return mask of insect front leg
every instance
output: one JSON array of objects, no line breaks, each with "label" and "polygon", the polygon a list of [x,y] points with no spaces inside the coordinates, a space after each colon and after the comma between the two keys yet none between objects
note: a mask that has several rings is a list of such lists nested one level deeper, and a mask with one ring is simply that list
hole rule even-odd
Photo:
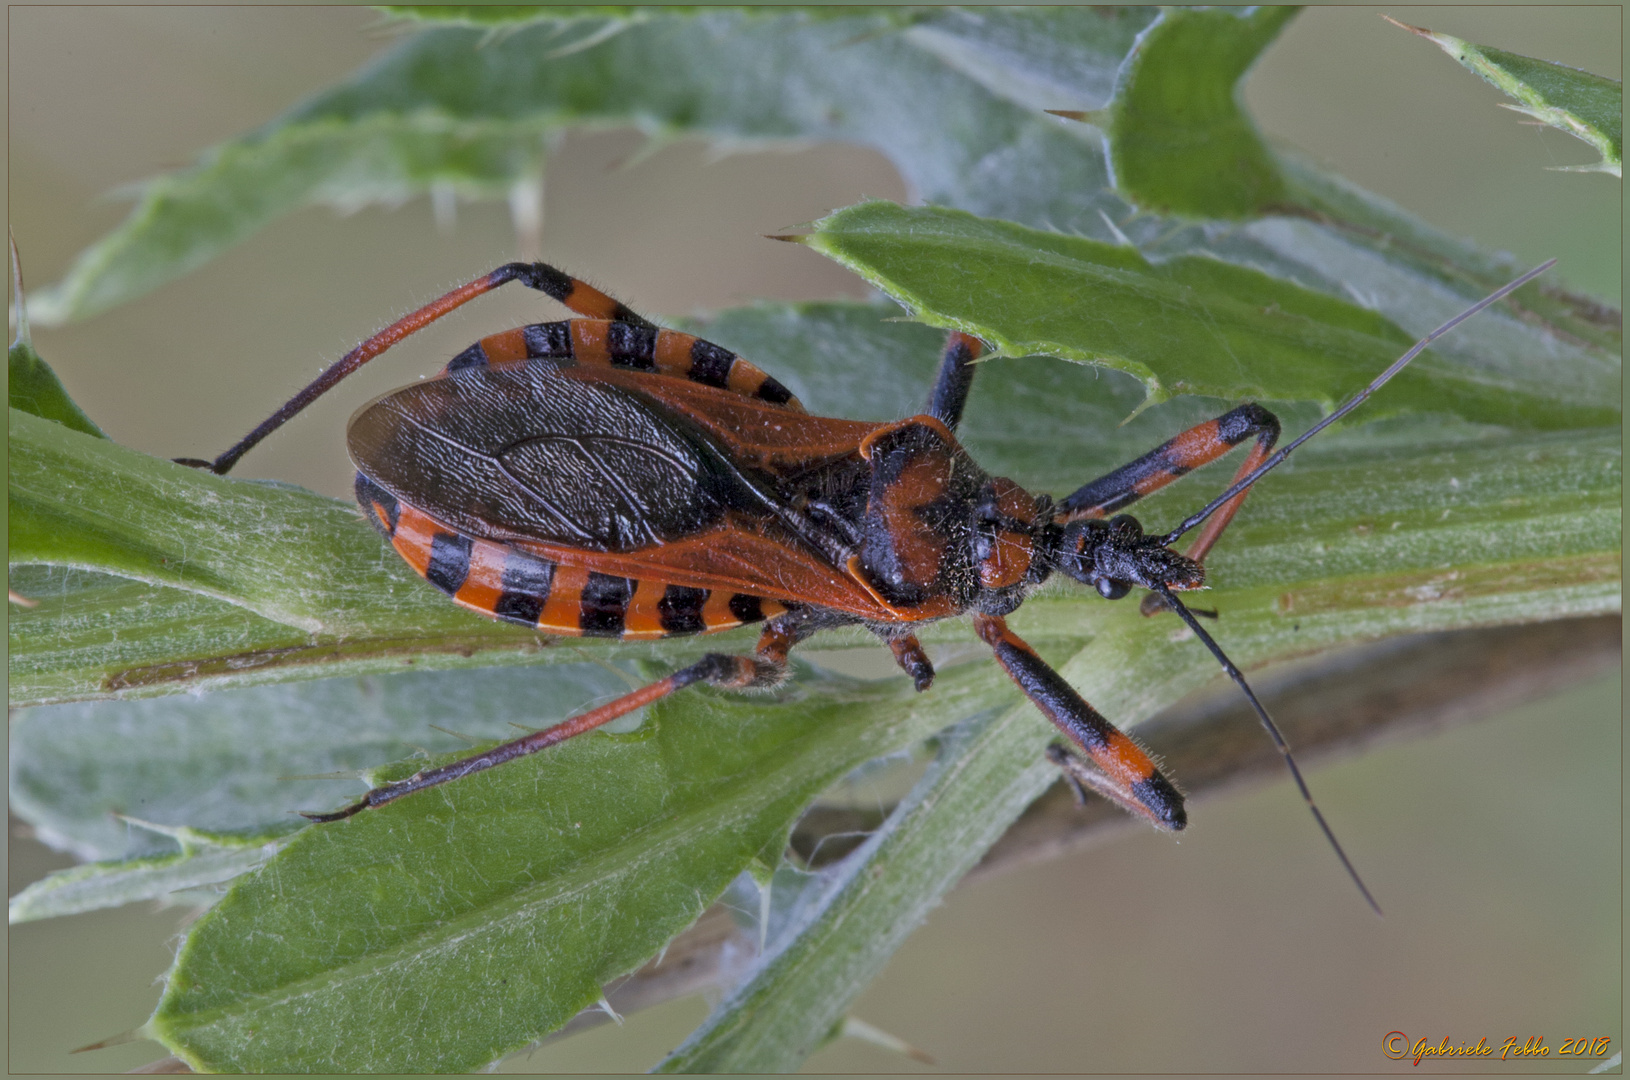
[{"label": "insect front leg", "polygon": [[1088,785],[1130,812],[1148,819],[1159,828],[1176,831],[1186,827],[1186,813],[1181,795],[1140,746],[1101,715],[1009,628],[1001,617],[975,613],[974,626],[980,637],[992,648],[998,662],[1039,710],[1088,756],[1094,769],[1074,759],[1065,774],[1075,783]]},{"label": "insect front leg", "polygon": [[[1185,431],[1145,455],[1089,483],[1059,503],[1057,510],[1060,521],[1108,516],[1203,465],[1221,457],[1254,435],[1255,444],[1236,472],[1234,483],[1244,478],[1267,458],[1280,434],[1278,417],[1255,403],[1246,403],[1220,416]],[[1202,563],[1248,495],[1249,488],[1233,497],[1210,517],[1184,555],[1191,560]],[[1150,615],[1165,609],[1165,603],[1152,592],[1142,603],[1143,614]]]},{"label": "insect front leg", "polygon": [[336,812],[302,815],[317,823],[331,822],[352,816],[364,809],[379,806],[415,792],[456,780],[537,752],[594,729],[695,683],[706,683],[726,689],[743,690],[775,687],[786,679],[789,649],[815,630],[799,611],[793,611],[768,622],[752,655],[709,654],[694,663],[640,689],[546,729],[522,737],[459,760],[371,790],[362,799]]}]

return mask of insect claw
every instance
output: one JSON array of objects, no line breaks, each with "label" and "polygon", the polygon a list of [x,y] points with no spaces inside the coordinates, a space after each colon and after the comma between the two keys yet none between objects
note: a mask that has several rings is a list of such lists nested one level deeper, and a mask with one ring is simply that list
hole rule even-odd
[{"label": "insect claw", "polygon": [[1045,756],[1060,769],[1061,775],[1071,790],[1077,806],[1084,809],[1088,804],[1085,788],[1070,767],[1077,764],[1068,750],[1059,744],[1054,743],[1046,747]]},{"label": "insect claw", "polygon": [[365,799],[334,812],[325,813],[299,812],[301,816],[315,823],[327,823],[351,817],[369,805],[368,801]]}]

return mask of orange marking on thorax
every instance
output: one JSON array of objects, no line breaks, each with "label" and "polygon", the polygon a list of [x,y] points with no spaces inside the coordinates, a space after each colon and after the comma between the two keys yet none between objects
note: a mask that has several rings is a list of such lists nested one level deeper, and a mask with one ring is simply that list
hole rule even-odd
[{"label": "orange marking on thorax", "polygon": [[930,620],[958,613],[955,605],[949,596],[943,593],[932,595],[921,605],[908,608],[895,605],[882,596],[868,579],[860,558],[857,554],[848,560],[845,568],[848,576],[864,589],[892,620],[906,622]]},{"label": "orange marking on thorax", "polygon": [[480,343],[483,351],[490,363],[499,363],[526,360],[527,352],[524,330],[518,328],[513,330],[483,338]]},{"label": "orange marking on thorax", "polygon": [[462,605],[492,616],[503,592],[502,578],[508,550],[502,545],[488,541],[477,540],[472,543],[469,571],[465,581],[453,598]]},{"label": "orange marking on thorax", "polygon": [[667,636],[661,625],[661,613],[658,605],[667,588],[667,584],[648,580],[641,580],[636,583],[635,590],[628,603],[625,613],[625,626],[623,637],[633,639],[651,639]]},{"label": "orange marking on thorax", "polygon": [[994,546],[989,556],[980,563],[979,569],[981,584],[987,588],[1002,588],[1016,584],[1023,579],[1030,566],[1032,558],[1032,541],[1029,535],[1008,530],[1002,530],[997,533]]},{"label": "orange marking on thorax", "polygon": [[1036,517],[1036,498],[1014,482],[1004,477],[996,477],[990,482],[997,497],[997,510],[1002,515],[1027,524],[1033,523]]},{"label": "orange marking on thorax", "polygon": [[957,446],[955,437],[942,421],[930,415],[922,414],[898,421],[877,426],[861,439],[858,449],[862,458],[870,460],[876,442],[882,438],[907,428],[921,426],[933,429],[943,442],[951,446]]},{"label": "orange marking on thorax", "polygon": [[903,577],[910,584],[922,587],[930,586],[937,580],[946,549],[945,539],[930,529],[917,512],[943,495],[951,477],[952,469],[949,454],[942,452],[926,451],[910,461],[882,494],[880,510]]},{"label": "orange marking on thorax", "polygon": [[570,322],[574,358],[580,363],[606,365],[610,363],[610,355],[607,341],[609,325],[606,321],[591,319],[578,319]]},{"label": "orange marking on thorax", "polygon": [[550,595],[538,617],[538,627],[552,632],[574,636],[581,636],[581,613],[582,593],[588,581],[589,569],[580,566],[558,565],[555,571]]}]

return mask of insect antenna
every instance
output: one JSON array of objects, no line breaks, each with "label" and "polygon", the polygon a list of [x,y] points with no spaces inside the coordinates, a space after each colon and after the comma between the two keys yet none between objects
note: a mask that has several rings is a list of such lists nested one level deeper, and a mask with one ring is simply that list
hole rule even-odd
[{"label": "insect antenna", "polygon": [[1189,610],[1164,583],[1156,581],[1155,589],[1178,614],[1215,657],[1226,672],[1241,689],[1281,754],[1303,798],[1328,842],[1368,904],[1379,917],[1381,909],[1350,860],[1314,801],[1310,791],[1283,735],[1241,673]]},{"label": "insect antenna", "polygon": [[1347,415],[1399,372],[1430,344],[1463,322],[1551,268],[1557,261],[1554,257],[1517,278],[1456,315],[1418,341],[1367,386],[1341,404],[1338,408],[1266,459],[1261,465],[1240,479],[1198,512],[1185,520],[1161,540],[1162,545],[1169,546],[1191,529],[1202,523],[1231,499],[1248,488],[1288,457],[1291,452],[1324,429]]}]

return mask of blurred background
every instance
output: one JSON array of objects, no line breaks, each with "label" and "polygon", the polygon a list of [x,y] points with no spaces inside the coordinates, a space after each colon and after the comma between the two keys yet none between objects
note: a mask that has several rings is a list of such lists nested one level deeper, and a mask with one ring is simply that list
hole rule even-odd
[{"label": "blurred background", "polygon": [[[1362,909],[1287,783],[1203,806],[1181,842],[1150,832],[959,889],[901,951],[855,1009],[857,1016],[929,1052],[946,1071],[1376,1071],[1403,1067],[1380,1054],[1387,1031],[1459,1041],[1610,1036],[1622,1035],[1621,695],[1617,677],[1509,713],[1317,771],[1311,783],[1389,914],[1379,922]],[[117,441],[164,456],[213,456],[368,332],[452,286],[521,253],[504,204],[461,205],[446,228],[423,199],[340,218],[324,208],[289,216],[196,273],[82,325],[35,331],[35,343],[83,408]],[[77,252],[120,222],[127,206],[109,192],[192,159],[201,148],[253,128],[392,44],[398,32],[363,8],[11,8],[8,213],[30,285],[57,281]],[[1593,158],[1588,146],[1496,107],[1504,98],[1427,43],[1381,21],[1378,8],[1308,9],[1269,47],[1244,96],[1261,129],[1443,229],[1532,264],[1555,254],[1560,281],[1618,305],[1621,287],[1620,183],[1610,176],[1546,171]],[[569,135],[549,162],[541,254],[611,289],[637,310],[668,317],[748,302],[865,296],[863,284],[810,250],[762,240],[864,197],[909,198],[893,168],[875,152],[844,146],[720,157],[696,140],[645,153],[638,132]],[[148,1042],[72,1057],[66,1051],[143,1023],[183,922],[180,913],[141,908],[14,927],[9,936],[11,1071],[121,1071],[163,1055]],[[499,294],[442,322],[297,419],[239,470],[348,496],[345,420],[361,402],[427,372],[491,329],[555,315],[531,295]],[[1403,21],[1619,78],[1620,8],[1385,8]],[[651,1066],[706,1014],[694,996],[513,1059],[509,1069],[634,1072]],[[809,1071],[909,1071],[929,1068],[869,1045],[842,1041],[818,1053]],[[10,891],[68,861],[35,844],[14,820],[8,846]],[[1555,1056],[1521,1071],[1584,1071]]]}]

